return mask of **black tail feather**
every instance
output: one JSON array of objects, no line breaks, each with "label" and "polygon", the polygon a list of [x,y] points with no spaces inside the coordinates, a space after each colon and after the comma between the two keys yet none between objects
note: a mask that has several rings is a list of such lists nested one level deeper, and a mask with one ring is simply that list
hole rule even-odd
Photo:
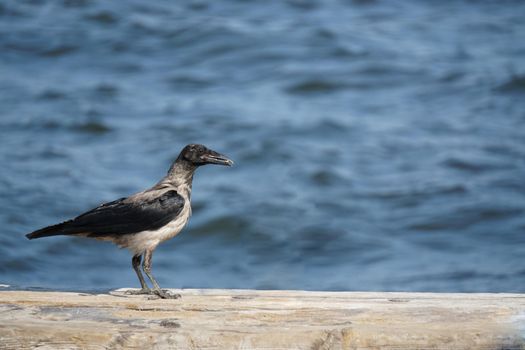
[{"label": "black tail feather", "polygon": [[66,235],[70,233],[64,231],[64,230],[67,226],[67,224],[71,221],[67,221],[62,223],[45,227],[41,229],[35,231],[25,235],[29,240],[39,238],[59,235]]}]

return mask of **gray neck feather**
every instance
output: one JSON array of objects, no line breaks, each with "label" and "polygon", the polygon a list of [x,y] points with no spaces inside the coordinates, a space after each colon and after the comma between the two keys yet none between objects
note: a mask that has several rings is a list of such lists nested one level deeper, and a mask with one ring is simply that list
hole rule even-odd
[{"label": "gray neck feather", "polygon": [[193,176],[195,171],[197,167],[191,163],[185,160],[181,159],[177,159],[172,165],[169,170],[167,176],[162,179],[159,183],[159,185],[169,185],[178,189],[176,190],[186,191],[188,196],[190,196],[192,185]]}]

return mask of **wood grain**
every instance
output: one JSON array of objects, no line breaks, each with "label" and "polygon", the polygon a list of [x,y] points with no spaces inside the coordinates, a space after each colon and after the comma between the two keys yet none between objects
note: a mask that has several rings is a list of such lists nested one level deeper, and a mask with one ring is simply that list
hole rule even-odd
[{"label": "wood grain", "polygon": [[125,295],[123,289],[106,294],[92,294],[57,292],[13,291],[0,291],[0,349],[282,349],[513,349],[525,349],[525,294],[460,294],[414,293],[336,292],[230,290],[171,290],[182,295],[180,300],[149,299],[145,296]]}]

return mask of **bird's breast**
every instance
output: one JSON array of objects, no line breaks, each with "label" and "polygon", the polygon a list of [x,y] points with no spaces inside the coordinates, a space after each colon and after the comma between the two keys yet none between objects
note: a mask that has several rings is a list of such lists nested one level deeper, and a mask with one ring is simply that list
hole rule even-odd
[{"label": "bird's breast", "polygon": [[178,234],[184,227],[189,219],[191,215],[191,206],[189,200],[186,200],[183,208],[180,214],[166,225],[159,229],[157,233],[157,237],[156,237],[159,241],[159,243],[172,238]]},{"label": "bird's breast", "polygon": [[189,200],[186,200],[182,210],[177,217],[165,225],[155,230],[150,230],[144,231],[131,235],[126,235],[118,239],[116,243],[121,247],[129,249],[134,254],[141,254],[145,251],[155,249],[158,244],[174,237],[184,228],[191,214],[191,205]]}]

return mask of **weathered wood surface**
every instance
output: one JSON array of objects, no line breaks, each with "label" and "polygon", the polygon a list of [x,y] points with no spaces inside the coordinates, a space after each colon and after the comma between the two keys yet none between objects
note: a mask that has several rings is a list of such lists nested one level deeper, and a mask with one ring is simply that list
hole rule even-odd
[{"label": "weathered wood surface", "polygon": [[415,293],[321,292],[233,290],[172,290],[183,295],[179,300],[149,300],[144,296],[129,296],[120,291],[97,295],[77,293],[18,291],[0,291],[0,349],[257,349],[492,349],[496,350],[525,349],[525,294],[449,294]]}]

